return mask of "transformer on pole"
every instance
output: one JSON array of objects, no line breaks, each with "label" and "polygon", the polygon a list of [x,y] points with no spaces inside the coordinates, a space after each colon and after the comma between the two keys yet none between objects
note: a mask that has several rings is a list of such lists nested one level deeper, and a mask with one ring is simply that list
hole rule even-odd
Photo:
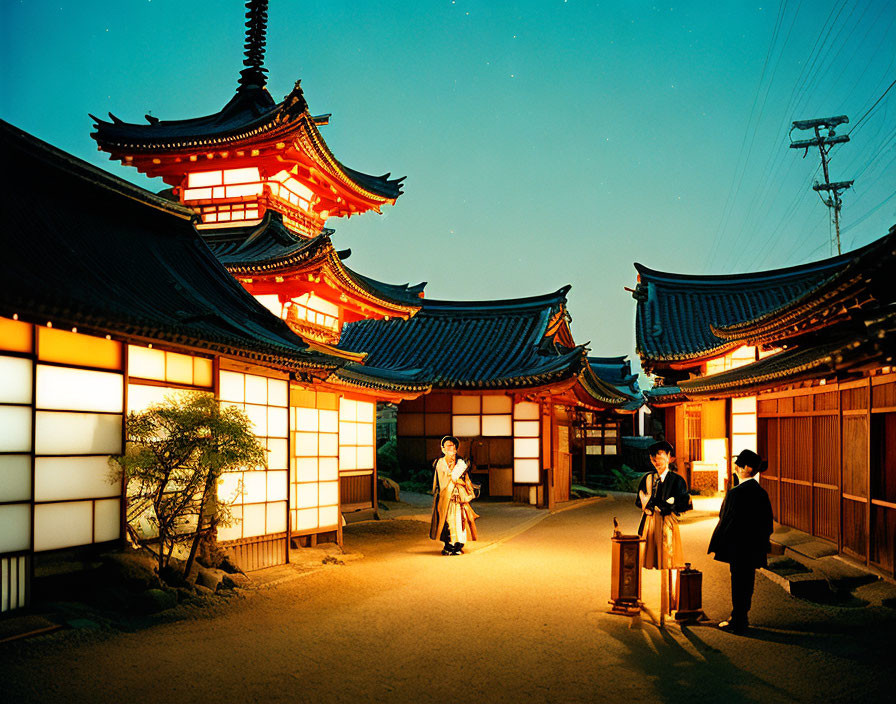
[{"label": "transformer on pole", "polygon": [[[821,197],[826,206],[831,209],[835,226],[837,254],[841,254],[839,219],[839,213],[843,203],[839,194],[852,186],[853,181],[830,182],[828,166],[828,154],[834,145],[850,141],[848,135],[836,135],[835,127],[849,122],[847,115],[832,117],[798,121],[792,123],[791,135],[794,130],[814,130],[815,138],[791,141],[790,148],[799,149],[804,149],[804,159],[810,147],[818,146],[820,153],[825,183],[814,182],[813,189],[820,194],[823,190],[830,194],[827,198]],[[827,134],[822,136],[822,130],[827,130]]]}]

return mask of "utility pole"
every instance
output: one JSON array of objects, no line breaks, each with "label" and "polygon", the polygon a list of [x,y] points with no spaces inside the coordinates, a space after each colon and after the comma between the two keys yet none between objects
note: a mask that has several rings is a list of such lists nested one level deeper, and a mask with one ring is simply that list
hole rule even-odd
[{"label": "utility pole", "polygon": [[[795,141],[791,140],[790,148],[798,149],[804,148],[804,159],[809,148],[815,146],[819,148],[825,183],[814,182],[813,190],[819,193],[823,191],[830,193],[827,199],[820,195],[823,203],[832,211],[836,235],[837,255],[841,254],[839,215],[842,205],[840,193],[853,186],[853,180],[830,183],[828,165],[828,155],[831,148],[836,144],[849,142],[849,135],[836,135],[835,128],[840,125],[849,122],[847,115],[843,115],[835,117],[798,121],[792,123],[791,135],[794,130],[814,130],[815,138]],[[827,129],[827,135],[820,134],[823,129]]]}]

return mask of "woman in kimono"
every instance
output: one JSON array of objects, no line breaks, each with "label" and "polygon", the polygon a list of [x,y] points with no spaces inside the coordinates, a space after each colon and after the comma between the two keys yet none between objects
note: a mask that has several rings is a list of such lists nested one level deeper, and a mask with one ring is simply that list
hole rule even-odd
[{"label": "woman in kimono", "polygon": [[433,494],[434,498],[430,534],[432,540],[441,540],[444,544],[442,555],[462,555],[464,544],[469,540],[477,540],[475,521],[479,516],[470,508],[470,502],[474,497],[473,485],[467,473],[468,466],[463,459],[457,456],[458,439],[447,435],[441,442],[443,456],[434,462]]},{"label": "woman in kimono", "polygon": [[692,508],[685,479],[669,468],[674,452],[671,443],[662,440],[649,447],[650,458],[655,470],[645,475],[640,482],[636,504],[643,512],[639,533],[645,540],[645,549],[643,555],[643,567],[649,569],[676,569],[685,567],[678,523],[679,514]]}]

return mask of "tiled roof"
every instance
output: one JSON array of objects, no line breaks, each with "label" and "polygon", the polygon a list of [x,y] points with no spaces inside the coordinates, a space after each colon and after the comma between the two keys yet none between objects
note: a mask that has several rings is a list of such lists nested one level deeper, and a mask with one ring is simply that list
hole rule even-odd
[{"label": "tiled roof", "polygon": [[388,284],[360,274],[345,266],[343,260],[351,254],[351,250],[336,251],[331,242],[332,230],[327,230],[312,239],[300,237],[284,226],[280,213],[268,211],[259,225],[253,227],[200,229],[199,233],[217,257],[231,273],[237,276],[258,276],[287,275],[302,271],[320,270],[326,268],[352,292],[365,294],[374,301],[396,308],[395,314],[411,314],[419,307],[425,282],[415,286]]},{"label": "tiled roof", "polygon": [[662,386],[655,386],[649,389],[644,392],[647,404],[651,406],[658,406],[671,405],[687,401],[688,397],[682,392],[678,385],[664,385]]},{"label": "tiled roof", "polygon": [[639,386],[638,375],[631,373],[631,362],[625,356],[611,357],[597,357],[589,356],[588,361],[591,369],[598,378],[614,387],[621,393],[630,397],[631,401],[625,406],[625,410],[637,410],[644,402],[644,396]]},{"label": "tiled roof", "polygon": [[365,320],[345,325],[338,347],[352,351],[369,353],[366,362],[372,366],[393,369],[423,369],[435,386],[500,387],[529,380],[527,386],[542,383],[541,379],[565,372],[574,358],[582,355],[577,350],[564,356],[539,353],[539,345],[552,309],[564,301],[566,289],[549,295],[509,301],[463,302],[422,299],[422,309],[411,320]]},{"label": "tiled roof", "polygon": [[566,380],[578,381],[588,392],[590,400],[615,408],[627,403],[633,399],[591,373],[584,348],[559,349],[552,345],[544,345],[545,331],[552,314],[565,304],[568,286],[551,294],[527,298],[492,301],[451,301],[422,299],[420,312],[408,320],[366,320],[344,325],[339,348],[368,353],[366,364],[392,370],[416,370],[416,378],[439,388],[495,389],[500,388],[529,388]]},{"label": "tiled roof", "polygon": [[771,342],[779,345],[783,341],[791,342],[793,338],[861,318],[873,318],[881,307],[896,304],[896,278],[892,275],[896,268],[896,224],[885,236],[850,254],[849,262],[821,284],[781,307],[752,319],[724,326],[716,326],[713,331],[721,338],[753,345]]},{"label": "tiled roof", "polygon": [[307,151],[313,154],[343,182],[379,199],[394,200],[402,193],[402,178],[392,179],[390,174],[374,176],[350,169],[339,162],[326,145],[317,127],[323,120],[310,115],[301,87],[299,81],[281,103],[276,103],[264,87],[238,91],[222,110],[214,114],[190,119],[166,121],[147,116],[148,124],[126,123],[110,113],[110,122],[91,116],[95,123],[95,132],[91,134],[101,149],[110,153],[114,158],[159,152],[234,149],[260,143],[291,142],[298,140]]},{"label": "tiled roof", "polygon": [[633,295],[637,302],[636,327],[636,348],[648,369],[659,363],[679,362],[693,360],[694,364],[738,346],[739,342],[723,339],[716,335],[713,329],[740,323],[782,308],[820,285],[845,267],[853,257],[852,253],[805,265],[760,272],[728,275],[687,275],[656,271],[636,263],[640,281]]},{"label": "tiled roof", "polygon": [[5,123],[0,123],[4,164],[17,175],[3,188],[3,255],[0,272],[3,281],[0,315],[66,327],[78,327],[82,332],[109,333],[131,339],[155,340],[250,358],[285,368],[333,370],[342,362],[308,350],[304,342],[242,289],[195,234],[187,210],[114,177],[44,143]]},{"label": "tiled roof", "polygon": [[217,257],[230,271],[241,274],[272,273],[307,262],[323,252],[330,244],[329,237],[333,230],[326,230],[318,236],[309,239],[298,236],[285,227],[280,213],[268,210],[258,226],[198,229],[199,234]]}]

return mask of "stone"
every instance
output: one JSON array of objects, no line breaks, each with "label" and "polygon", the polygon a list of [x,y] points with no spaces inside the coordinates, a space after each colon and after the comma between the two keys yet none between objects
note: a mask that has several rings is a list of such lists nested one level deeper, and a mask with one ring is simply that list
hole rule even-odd
[{"label": "stone", "polygon": [[400,501],[400,485],[393,480],[384,476],[378,476],[378,498],[382,500],[396,502]]},{"label": "stone", "polygon": [[227,573],[219,569],[199,567],[195,585],[205,587],[215,592],[222,587],[222,582]]},{"label": "stone", "polygon": [[117,582],[134,592],[139,592],[152,588],[162,588],[162,583],[157,572],[157,563],[154,557],[142,551],[130,551],[125,552],[105,553],[101,558],[108,577],[108,582]]},{"label": "stone", "polygon": [[225,588],[240,588],[244,589],[249,587],[251,584],[251,579],[246,575],[242,573],[234,573],[230,574],[226,574],[222,580],[222,583]]},{"label": "stone", "polygon": [[177,604],[177,593],[175,590],[153,589],[147,589],[141,596],[141,605],[146,613],[155,613],[175,607]]}]

